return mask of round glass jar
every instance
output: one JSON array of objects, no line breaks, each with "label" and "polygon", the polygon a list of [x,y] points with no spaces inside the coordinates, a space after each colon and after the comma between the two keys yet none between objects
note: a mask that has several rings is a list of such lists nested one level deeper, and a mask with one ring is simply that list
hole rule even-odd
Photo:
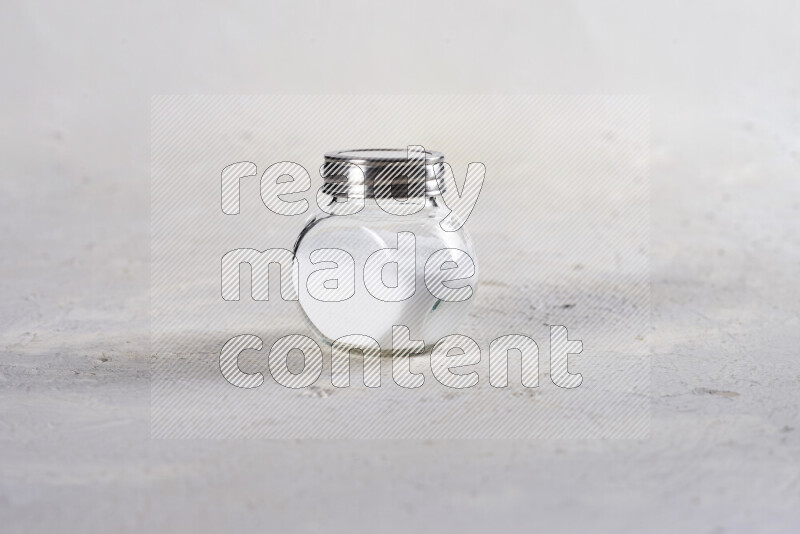
[{"label": "round glass jar", "polygon": [[[392,349],[393,326],[407,326],[412,340],[423,340],[427,349],[443,337],[454,333],[471,308],[477,286],[478,269],[471,239],[463,226],[457,231],[446,231],[439,224],[451,212],[442,202],[444,158],[441,153],[428,151],[414,152],[404,149],[365,149],[326,153],[322,173],[325,184],[317,200],[324,213],[311,218],[299,235],[294,251],[299,267],[298,301],[305,318],[316,333],[328,345],[346,336],[367,336],[378,342],[384,353]],[[350,337],[347,345],[357,348],[361,345],[356,338]]]}]

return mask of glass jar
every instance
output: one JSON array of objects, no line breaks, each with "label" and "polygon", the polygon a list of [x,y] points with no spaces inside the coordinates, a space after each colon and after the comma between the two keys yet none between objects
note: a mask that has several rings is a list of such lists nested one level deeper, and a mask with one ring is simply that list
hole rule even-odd
[{"label": "glass jar", "polygon": [[444,164],[443,153],[428,151],[414,151],[410,148],[350,150],[327,153],[322,170],[324,183],[317,202],[325,213],[312,217],[298,236],[294,251],[299,270],[298,303],[307,321],[323,342],[329,345],[348,335],[348,347],[365,348],[358,340],[366,336],[376,341],[384,353],[392,349],[393,326],[407,326],[412,340],[423,340],[427,349],[443,337],[454,333],[471,308],[477,286],[478,269],[471,239],[463,226],[457,231],[445,231],[439,224],[451,212],[442,201]]}]

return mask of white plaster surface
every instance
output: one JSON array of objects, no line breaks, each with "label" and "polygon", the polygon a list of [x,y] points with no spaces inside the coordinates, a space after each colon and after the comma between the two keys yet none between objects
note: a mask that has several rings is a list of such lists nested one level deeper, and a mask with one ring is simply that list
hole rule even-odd
[{"label": "white plaster surface", "polygon": [[[4,532],[315,532],[589,531],[594,532],[797,532],[800,527],[799,313],[800,225],[800,49],[797,44],[799,9],[795,2],[647,2],[487,3],[465,5],[404,2],[393,7],[348,3],[219,4],[6,1],[3,6],[0,152],[5,172],[0,191],[0,529]],[[149,434],[148,260],[149,101],[157,93],[631,93],[652,95],[652,418],[650,439],[625,441],[150,441]]]}]

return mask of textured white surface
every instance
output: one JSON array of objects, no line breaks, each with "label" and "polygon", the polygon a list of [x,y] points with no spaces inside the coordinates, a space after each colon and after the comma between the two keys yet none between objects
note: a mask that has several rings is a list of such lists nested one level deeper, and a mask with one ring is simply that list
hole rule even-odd
[{"label": "textured white surface", "polygon": [[[795,532],[800,524],[800,410],[797,406],[800,237],[800,125],[796,2],[777,2],[748,6],[734,2],[696,4],[576,2],[534,5],[497,2],[467,7],[405,3],[394,8],[293,4],[202,7],[189,2],[83,5],[52,2],[8,2],[0,19],[3,124],[0,148],[7,175],[2,182],[0,429],[0,517],[4,531],[195,532],[258,528],[271,531],[414,531],[540,529],[604,532]],[[149,441],[148,280],[148,110],[151,93],[382,92],[644,93],[652,96],[653,315],[652,438],[644,441],[377,442],[369,441]]]}]

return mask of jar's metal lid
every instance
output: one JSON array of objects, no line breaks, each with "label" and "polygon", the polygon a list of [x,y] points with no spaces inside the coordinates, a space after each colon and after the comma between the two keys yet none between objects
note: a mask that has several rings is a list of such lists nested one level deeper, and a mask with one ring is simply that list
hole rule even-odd
[{"label": "jar's metal lid", "polygon": [[362,165],[409,164],[416,163],[422,159],[428,165],[444,161],[444,154],[436,151],[405,149],[377,148],[379,149],[362,149],[342,150],[325,153],[325,160],[333,162],[347,162]]},{"label": "jar's metal lid", "polygon": [[352,149],[329,152],[325,154],[325,162],[322,167],[322,174],[324,181],[323,192],[336,197],[364,197],[368,198],[385,197],[403,198],[441,195],[444,190],[444,154],[440,152],[424,150],[420,147],[410,147],[402,149],[379,148],[375,149]]}]

